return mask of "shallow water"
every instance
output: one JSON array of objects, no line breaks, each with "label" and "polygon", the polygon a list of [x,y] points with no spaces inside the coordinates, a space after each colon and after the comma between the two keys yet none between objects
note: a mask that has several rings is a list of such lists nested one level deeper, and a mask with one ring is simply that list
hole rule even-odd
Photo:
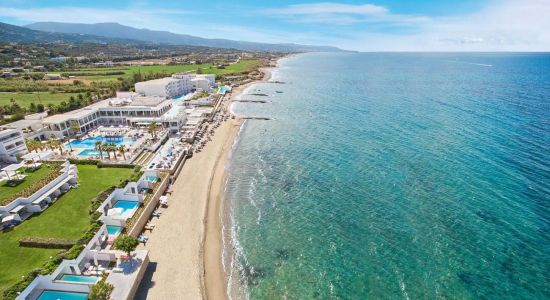
[{"label": "shallow water", "polygon": [[550,297],[550,54],[303,54],[302,55],[282,60],[272,79],[288,82],[284,84],[260,84],[251,88],[271,96],[256,98],[270,101],[264,104],[237,103],[233,108],[238,114],[272,117],[271,121],[248,121],[243,128],[231,159],[225,200],[232,217],[226,233],[233,236],[234,259],[231,274],[239,284],[229,287],[234,298],[341,299],[421,299],[442,298],[473,299],[542,299]]}]

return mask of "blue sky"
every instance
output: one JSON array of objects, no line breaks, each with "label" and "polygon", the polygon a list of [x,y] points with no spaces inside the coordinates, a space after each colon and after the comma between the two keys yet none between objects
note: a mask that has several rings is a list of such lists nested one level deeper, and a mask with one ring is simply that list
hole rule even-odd
[{"label": "blue sky", "polygon": [[77,22],[81,23],[114,22],[136,27],[170,31],[211,38],[220,38],[264,42],[286,42],[321,45],[330,45],[352,50],[369,51],[550,51],[550,0],[383,0],[361,1],[316,1],[312,0],[294,1],[223,1],[219,0],[201,1],[153,1],[149,0],[135,1],[55,1],[3,0],[0,4],[0,21],[20,25],[41,21]]}]

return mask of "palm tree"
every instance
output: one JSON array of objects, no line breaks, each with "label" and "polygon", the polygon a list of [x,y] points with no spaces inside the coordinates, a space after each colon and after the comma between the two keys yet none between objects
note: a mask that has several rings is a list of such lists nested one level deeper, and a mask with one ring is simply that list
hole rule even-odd
[{"label": "palm tree", "polygon": [[31,139],[25,139],[25,143],[29,152],[35,151],[38,152],[38,146],[35,140]]},{"label": "palm tree", "polygon": [[110,159],[110,148],[108,143],[102,143],[101,147],[103,150],[104,151],[107,153],[109,161]]},{"label": "palm tree", "polygon": [[156,138],[157,125],[156,122],[152,122],[152,124],[151,122],[148,128],[148,133],[149,133],[154,137],[152,138]]},{"label": "palm tree", "polygon": [[118,150],[122,155],[124,159],[125,160],[126,160],[125,155],[125,147],[124,145],[120,145],[119,147],[118,145]]},{"label": "palm tree", "polygon": [[50,138],[47,143],[48,146],[52,151],[55,150],[55,141],[57,138],[58,137],[54,134],[52,134],[51,133]]},{"label": "palm tree", "polygon": [[97,141],[94,146],[94,149],[100,153],[100,157],[102,161],[103,158],[102,154],[103,150],[103,143],[101,141]]},{"label": "palm tree", "polygon": [[53,146],[56,147],[60,150],[60,154],[63,155],[63,144],[62,142],[58,140],[54,140],[53,142]]},{"label": "palm tree", "polygon": [[111,143],[109,145],[108,143],[109,150],[113,152],[113,155],[116,161],[117,158],[116,155],[117,146],[115,144]]}]

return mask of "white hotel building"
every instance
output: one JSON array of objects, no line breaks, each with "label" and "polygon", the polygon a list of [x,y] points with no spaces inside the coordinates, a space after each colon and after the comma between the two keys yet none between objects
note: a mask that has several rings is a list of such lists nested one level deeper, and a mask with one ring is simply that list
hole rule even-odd
[{"label": "white hotel building", "polygon": [[107,99],[83,108],[73,111],[44,118],[43,123],[47,128],[50,134],[54,134],[59,138],[67,137],[71,135],[71,124],[77,124],[80,132],[86,132],[101,125],[110,126],[134,126],[147,125],[153,122],[159,124],[172,131],[178,131],[186,122],[185,110],[172,100],[157,96],[144,96],[133,93],[118,93],[116,98]]},{"label": "white hotel building", "polygon": [[135,91],[146,96],[159,96],[168,98],[172,98],[186,94],[193,91],[200,90],[208,91],[211,88],[215,86],[215,74],[200,74],[178,73],[170,77],[135,83]]},{"label": "white hotel building", "polygon": [[17,156],[22,155],[28,152],[24,139],[23,135],[20,130],[11,128],[0,128],[0,160],[8,162],[17,162]]}]

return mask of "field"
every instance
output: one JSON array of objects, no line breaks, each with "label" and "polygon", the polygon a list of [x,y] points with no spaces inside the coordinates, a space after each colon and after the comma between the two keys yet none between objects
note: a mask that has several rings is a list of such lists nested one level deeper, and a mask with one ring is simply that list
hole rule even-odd
[{"label": "field", "polygon": [[[142,66],[124,66],[108,68],[80,69],[62,73],[69,75],[73,74],[76,75],[76,79],[81,79],[93,81],[110,80],[115,80],[120,77],[128,78],[132,76],[132,74],[139,72],[143,74],[163,72],[168,73],[173,73],[202,70],[203,73],[222,75],[237,73],[240,73],[252,70],[259,64],[259,60],[242,60],[238,63],[232,64],[223,68],[218,68],[210,64],[186,65],[164,65]],[[108,73],[111,72],[124,72],[124,74],[110,75],[100,75],[97,73]],[[82,75],[84,73],[89,73],[94,74],[88,76]]]},{"label": "field", "polygon": [[[185,65],[163,65],[141,66],[121,66],[109,68],[89,68],[77,69],[65,72],[56,72],[75,77],[70,79],[43,81],[35,81],[38,83],[49,86],[56,85],[71,87],[73,80],[80,80],[87,86],[90,82],[107,81],[105,82],[115,81],[119,78],[131,78],[132,75],[139,72],[144,75],[151,73],[158,73],[162,72],[171,74],[174,73],[191,71],[196,72],[200,69],[202,73],[221,75],[236,74],[250,71],[255,69],[259,64],[260,60],[241,60],[240,62],[229,65],[223,68],[219,68],[211,64]],[[78,93],[73,93],[27,92],[0,92],[0,106],[11,105],[11,99],[15,100],[17,104],[27,109],[31,103],[47,105],[52,104],[57,105],[63,101],[68,102],[71,96],[77,97]],[[117,74],[107,75],[114,72],[118,73],[123,72],[123,74]]]},{"label": "field", "polygon": [[22,107],[28,108],[31,102],[32,103],[38,104],[42,103],[45,107],[48,104],[58,104],[63,101],[68,102],[71,95],[72,96],[76,97],[77,93],[58,93],[40,92],[30,93],[0,92],[0,106],[11,105],[11,99],[13,99]]},{"label": "field", "polygon": [[117,168],[98,168],[92,165],[78,165],[80,187],[73,189],[59,198],[57,202],[40,214],[26,221],[9,232],[0,234],[0,264],[1,268],[0,275],[0,291],[2,291],[15,283],[25,274],[36,268],[40,267],[52,256],[56,255],[60,250],[52,249],[24,248],[18,246],[18,240],[23,237],[31,236],[36,237],[50,237],[68,239],[79,239],[88,227],[90,221],[88,211],[90,207],[90,202],[97,194],[111,186],[119,184],[123,180],[129,177],[132,171],[131,169]]}]

